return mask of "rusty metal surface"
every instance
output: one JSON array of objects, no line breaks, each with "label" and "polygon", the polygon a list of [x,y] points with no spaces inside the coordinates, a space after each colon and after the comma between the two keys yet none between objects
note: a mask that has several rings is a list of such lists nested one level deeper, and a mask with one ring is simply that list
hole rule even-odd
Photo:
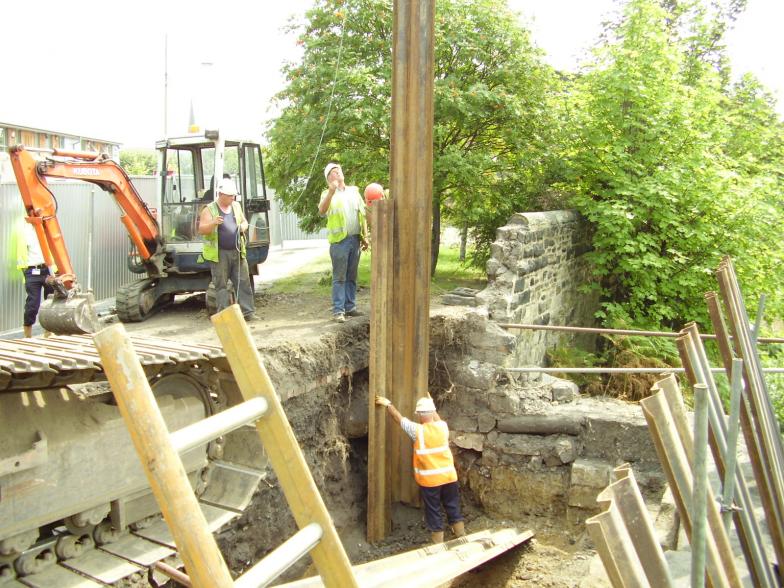
[{"label": "rusty metal surface", "polygon": [[[0,341],[0,392],[14,392],[44,388],[55,388],[67,385],[106,381],[100,359],[90,335],[78,335]],[[154,375],[164,368],[181,364],[195,364],[222,360],[225,356],[221,348],[214,345],[185,344],[158,338],[140,337],[131,337],[140,362],[148,376]]]}]

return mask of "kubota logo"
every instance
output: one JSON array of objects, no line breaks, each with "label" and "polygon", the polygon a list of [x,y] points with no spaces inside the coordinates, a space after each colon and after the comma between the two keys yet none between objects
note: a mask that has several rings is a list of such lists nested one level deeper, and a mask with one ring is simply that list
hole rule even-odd
[{"label": "kubota logo", "polygon": [[98,176],[100,175],[100,170],[93,168],[74,168],[73,172],[75,175]]}]

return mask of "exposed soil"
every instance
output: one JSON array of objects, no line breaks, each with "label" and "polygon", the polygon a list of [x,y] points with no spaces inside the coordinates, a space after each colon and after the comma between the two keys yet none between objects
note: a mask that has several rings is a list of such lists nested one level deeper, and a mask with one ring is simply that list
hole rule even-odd
[{"label": "exposed soil", "polygon": [[[358,564],[425,546],[430,542],[421,510],[400,505],[395,506],[392,534],[376,546],[366,543],[364,526],[367,470],[367,438],[347,440],[340,430],[342,417],[339,408],[348,406],[352,391],[342,384],[288,399],[285,406],[296,435],[307,455],[310,467],[352,562]],[[503,587],[549,587],[554,588],[584,586],[593,552],[582,527],[572,528],[565,520],[536,517],[512,521],[494,519],[476,507],[469,492],[462,495],[468,533],[511,525],[536,532],[533,540],[452,581],[450,585],[468,588]],[[248,324],[259,348],[290,348],[290,369],[298,370],[299,350],[303,342],[320,340],[327,334],[350,330],[352,318],[343,326],[332,321],[329,297],[297,294],[277,294],[265,290],[256,294],[256,309],[260,320]],[[219,540],[231,568],[236,572],[244,570],[295,531],[295,526],[275,479],[263,480],[254,501],[238,522],[221,534]],[[175,304],[143,323],[125,325],[130,333],[190,342],[219,344],[200,296],[179,297]],[[289,572],[285,578],[289,580],[316,573],[312,565],[302,564]],[[357,307],[366,314],[369,310],[369,290],[360,288]],[[355,376],[352,387],[367,387],[367,381]],[[439,305],[435,299],[430,308]]]}]

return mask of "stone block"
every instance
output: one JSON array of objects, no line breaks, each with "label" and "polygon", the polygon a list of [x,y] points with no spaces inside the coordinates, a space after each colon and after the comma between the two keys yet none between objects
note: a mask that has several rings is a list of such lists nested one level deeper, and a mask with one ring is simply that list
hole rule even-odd
[{"label": "stone block", "polygon": [[492,414],[484,413],[479,415],[478,420],[478,428],[479,432],[486,433],[490,432],[496,425],[496,418]]},{"label": "stone block", "polygon": [[514,519],[521,518],[525,515],[559,515],[564,513],[568,473],[565,467],[542,470],[527,470],[503,466],[488,468],[487,475],[482,475],[482,470],[475,468],[470,469],[465,481],[485,510],[492,514]]},{"label": "stone block", "polygon": [[485,436],[484,434],[476,433],[470,433],[451,431],[450,434],[450,440],[458,447],[462,449],[469,449],[481,452],[483,451]]},{"label": "stone block", "polygon": [[478,304],[477,300],[475,296],[463,296],[451,293],[442,295],[441,302],[446,305],[457,306],[461,306],[476,307]]},{"label": "stone block", "polygon": [[599,489],[591,486],[585,486],[572,484],[569,489],[567,502],[568,506],[589,510],[595,510],[599,508],[596,499],[603,488]]},{"label": "stone block", "polygon": [[576,399],[579,395],[579,388],[575,383],[567,380],[559,380],[552,384],[551,395],[552,401],[558,403],[569,403]]},{"label": "stone block", "polygon": [[475,360],[470,360],[459,365],[450,374],[452,382],[467,387],[482,390],[491,390],[495,385],[498,373],[498,368],[496,365]]},{"label": "stone block", "polygon": [[564,435],[549,435],[549,436],[501,433],[496,435],[491,432],[484,443],[499,453],[503,462],[508,463],[515,463],[525,457],[536,457],[534,461],[523,459],[529,463],[540,463],[550,467],[567,464],[575,460],[577,456],[577,441],[576,437]]},{"label": "stone block", "polygon": [[477,421],[476,417],[464,416],[453,416],[448,421],[448,425],[451,431],[470,432],[477,432]]},{"label": "stone block", "polygon": [[609,485],[611,473],[613,468],[612,464],[602,460],[586,458],[581,458],[574,461],[571,470],[571,485],[593,488],[599,491]]}]

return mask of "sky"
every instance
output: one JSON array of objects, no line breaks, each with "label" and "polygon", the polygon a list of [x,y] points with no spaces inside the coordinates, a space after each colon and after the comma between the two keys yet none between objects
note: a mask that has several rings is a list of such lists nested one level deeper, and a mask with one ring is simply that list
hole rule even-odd
[{"label": "sky", "polygon": [[[2,3],[2,22],[27,24],[3,27],[3,56],[0,60],[0,122],[22,125],[119,142],[126,148],[152,148],[156,139],[186,134],[192,105],[200,127],[215,127],[247,137],[261,137],[266,122],[276,114],[268,107],[285,82],[280,70],[285,62],[299,59],[294,36],[283,31],[292,17],[301,19],[314,0],[287,0],[283,2],[144,0],[118,4],[110,12],[105,2],[85,1],[67,3],[41,0],[34,2]],[[546,52],[546,61],[561,69],[575,70],[601,31],[601,24],[616,5],[615,0],[509,0],[510,7],[521,14],[521,22],[531,30],[534,42]],[[784,19],[784,3],[779,0],[749,0],[747,9],[727,38],[734,72],[752,71],[780,97],[779,111],[784,113],[784,70],[777,61],[784,52],[784,36],[776,29]]]}]

